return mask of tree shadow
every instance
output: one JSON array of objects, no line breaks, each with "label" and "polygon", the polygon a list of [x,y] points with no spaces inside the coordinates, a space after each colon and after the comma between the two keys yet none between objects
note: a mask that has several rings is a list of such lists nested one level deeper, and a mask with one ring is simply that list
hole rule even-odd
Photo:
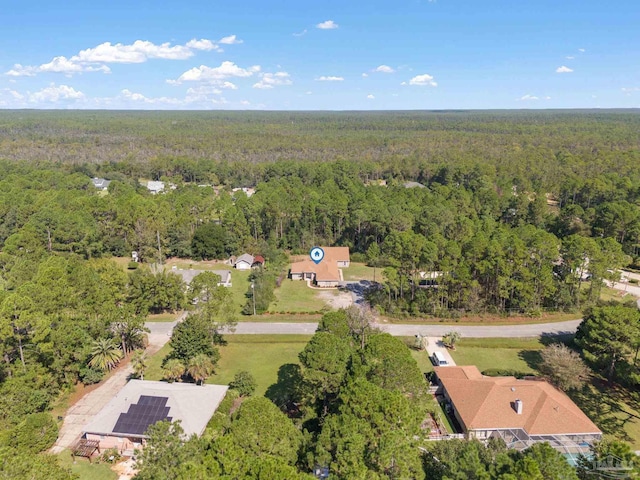
[{"label": "tree shadow", "polygon": [[543,333],[540,337],[540,341],[544,346],[548,346],[552,344],[564,344],[570,347],[573,345],[574,333]]},{"label": "tree shadow", "polygon": [[291,416],[297,416],[298,412],[297,404],[300,400],[300,388],[302,381],[302,377],[300,365],[289,363],[281,366],[278,371],[278,377],[277,382],[268,387],[265,393],[265,397],[272,401],[276,405]]},{"label": "tree shadow", "polygon": [[[574,390],[567,392],[570,397],[591,420],[606,434],[610,434],[626,441],[633,440],[625,430],[625,424],[634,416],[628,412],[629,408],[621,403],[618,395],[607,384],[605,380],[595,377],[580,390]],[[626,416],[620,416],[621,411]]]},{"label": "tree shadow", "polygon": [[535,371],[539,371],[539,368],[542,361],[541,354],[539,350],[522,350],[518,353],[518,357],[526,362],[529,367]]}]

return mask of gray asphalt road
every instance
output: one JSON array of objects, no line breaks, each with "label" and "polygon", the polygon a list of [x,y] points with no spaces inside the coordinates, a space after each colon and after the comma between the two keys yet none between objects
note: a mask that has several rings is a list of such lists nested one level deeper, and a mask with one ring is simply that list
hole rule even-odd
[{"label": "gray asphalt road", "polygon": [[[417,325],[383,324],[377,325],[380,329],[395,336],[411,336],[419,333],[426,336],[441,336],[453,330],[458,331],[464,337],[536,337],[542,335],[573,334],[582,320],[575,320],[566,322],[526,325],[496,326],[458,326],[449,324],[441,325]],[[262,323],[242,322],[236,327],[235,334],[313,334],[318,326],[314,323]]]}]

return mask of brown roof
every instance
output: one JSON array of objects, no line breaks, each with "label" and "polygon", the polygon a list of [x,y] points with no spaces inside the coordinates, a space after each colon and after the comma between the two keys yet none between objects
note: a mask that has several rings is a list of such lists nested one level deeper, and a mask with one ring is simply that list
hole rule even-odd
[{"label": "brown roof", "polygon": [[342,261],[349,261],[349,247],[321,247],[325,253],[323,260],[317,264],[308,258],[299,262],[296,262],[291,265],[291,274],[315,273],[316,277],[316,281],[340,281],[341,279],[339,270],[337,266],[337,262]]},{"label": "brown roof", "polygon": [[[456,367],[449,366],[434,368],[462,421],[467,430],[477,430],[511,428],[520,428],[532,435],[601,433],[597,426],[582,412],[568,396],[545,381],[539,380],[519,380],[514,377],[483,377],[475,366]],[[516,399],[523,401],[523,414],[517,414],[513,405]]]},{"label": "brown roof", "polygon": [[350,257],[349,248],[347,247],[320,247],[324,250],[325,256],[323,262],[328,260],[334,263],[340,261],[349,261]]},{"label": "brown roof", "polygon": [[291,264],[291,274],[315,273],[316,277],[316,281],[340,281],[340,274],[336,262],[330,261],[331,262],[323,261],[317,264],[309,259]]}]

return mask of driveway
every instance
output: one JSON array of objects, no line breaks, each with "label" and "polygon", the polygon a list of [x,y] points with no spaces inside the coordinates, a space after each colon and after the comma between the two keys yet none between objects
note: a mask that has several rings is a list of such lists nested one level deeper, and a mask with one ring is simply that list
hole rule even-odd
[{"label": "driveway", "polygon": [[448,349],[443,345],[441,337],[427,337],[428,343],[426,349],[431,358],[435,352],[440,352],[448,362],[448,366],[455,366],[456,364],[450,354]]},{"label": "driveway", "polygon": [[[62,452],[66,448],[72,448],[82,434],[85,426],[120,390],[127,382],[132,372],[132,368],[129,362],[119,367],[106,381],[97,388],[85,395],[73,405],[69,409],[66,414],[55,445],[49,451],[55,454]],[[169,340],[171,331],[177,322],[149,322],[145,325],[151,330],[148,336],[149,344],[146,350],[148,356],[160,350]],[[182,314],[178,321],[182,320],[186,314]]]}]

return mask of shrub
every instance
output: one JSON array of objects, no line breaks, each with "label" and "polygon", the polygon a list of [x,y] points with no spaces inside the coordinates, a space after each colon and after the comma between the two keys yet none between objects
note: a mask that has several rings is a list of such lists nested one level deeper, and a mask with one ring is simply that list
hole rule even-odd
[{"label": "shrub", "polygon": [[257,385],[255,379],[251,373],[247,371],[243,371],[236,373],[233,380],[229,384],[230,388],[238,391],[241,396],[249,396],[254,393]]},{"label": "shrub", "polygon": [[116,463],[121,459],[121,455],[118,451],[116,447],[105,450],[100,457],[103,462],[112,463]]},{"label": "shrub", "polygon": [[531,375],[530,373],[522,372],[516,370],[510,369],[501,369],[493,368],[491,369],[487,369],[481,372],[483,375],[491,377],[508,376],[512,376],[518,378],[522,378]]},{"label": "shrub", "polygon": [[133,270],[138,269],[139,264],[137,262],[131,261],[128,264],[127,268],[130,270]]},{"label": "shrub", "polygon": [[80,368],[79,375],[81,382],[85,385],[90,385],[98,383],[103,379],[105,373],[101,370],[94,369],[88,366]]}]

